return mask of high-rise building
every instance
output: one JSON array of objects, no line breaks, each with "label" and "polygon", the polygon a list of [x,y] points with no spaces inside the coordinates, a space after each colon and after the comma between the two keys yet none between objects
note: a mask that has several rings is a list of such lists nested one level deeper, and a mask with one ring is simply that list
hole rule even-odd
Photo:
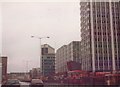
[{"label": "high-rise building", "polygon": [[43,45],[42,46],[41,50],[42,58],[41,64],[43,65],[41,65],[42,67],[41,66],[42,71],[42,75],[45,76],[49,76],[55,74],[55,49],[50,46],[51,45],[45,44]]},{"label": "high-rise building", "polygon": [[56,56],[55,65],[55,71],[56,73],[65,72],[67,71],[67,45],[63,45],[63,46],[59,48],[56,52]]},{"label": "high-rise building", "polygon": [[94,71],[113,71],[120,70],[120,2],[108,2],[110,1],[104,2],[93,2],[92,1],[90,2],[80,2],[80,8],[81,14],[80,12],[81,19],[80,17],[81,23],[81,35],[82,41],[81,39],[81,44],[82,50],[81,48],[82,56],[81,54],[82,61],[81,59],[82,65],[82,69],[84,70],[96,72]]},{"label": "high-rise building", "polygon": [[67,62],[71,61],[80,62],[80,53],[81,55],[80,50],[80,46],[81,48],[80,43],[81,45],[80,41],[73,41],[67,45],[64,45],[57,50],[56,53],[56,64],[55,69],[56,67],[56,73],[59,72],[67,72],[68,71],[67,66]]}]

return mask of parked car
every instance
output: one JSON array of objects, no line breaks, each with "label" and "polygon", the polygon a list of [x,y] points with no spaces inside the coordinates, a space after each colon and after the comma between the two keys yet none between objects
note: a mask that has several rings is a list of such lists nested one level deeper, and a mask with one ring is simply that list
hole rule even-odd
[{"label": "parked car", "polygon": [[8,79],[5,84],[2,85],[2,87],[20,87],[20,81],[16,79]]},{"label": "parked car", "polygon": [[32,79],[30,85],[32,87],[43,87],[44,85],[43,86],[43,81],[40,79]]}]

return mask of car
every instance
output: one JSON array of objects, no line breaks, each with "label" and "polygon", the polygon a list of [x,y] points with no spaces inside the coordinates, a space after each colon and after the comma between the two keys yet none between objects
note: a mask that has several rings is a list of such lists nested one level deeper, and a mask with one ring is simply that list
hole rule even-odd
[{"label": "car", "polygon": [[40,79],[32,79],[30,85],[32,87],[43,87],[43,81]]},{"label": "car", "polygon": [[5,84],[4,83],[2,87],[20,87],[20,81],[16,79],[8,79]]}]

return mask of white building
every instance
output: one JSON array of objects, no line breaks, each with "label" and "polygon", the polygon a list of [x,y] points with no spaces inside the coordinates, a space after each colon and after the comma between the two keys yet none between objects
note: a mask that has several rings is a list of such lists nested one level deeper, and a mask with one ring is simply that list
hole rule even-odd
[{"label": "white building", "polygon": [[81,42],[79,41],[73,41],[67,45],[64,45],[57,50],[56,53],[56,61],[55,65],[56,63],[55,70],[56,68],[56,73],[61,72],[67,72],[67,62],[71,61],[80,62],[80,56],[81,52],[80,54],[81,50],[80,51],[81,47]]},{"label": "white building", "polygon": [[[117,2],[110,2],[109,1],[109,0],[106,2],[80,2],[80,8],[81,14],[80,12],[81,28],[81,35],[82,59],[82,68],[83,70],[96,72],[97,71],[113,71],[120,70],[120,2],[118,2],[115,0],[113,0]],[[93,0],[96,1],[98,0]]]}]

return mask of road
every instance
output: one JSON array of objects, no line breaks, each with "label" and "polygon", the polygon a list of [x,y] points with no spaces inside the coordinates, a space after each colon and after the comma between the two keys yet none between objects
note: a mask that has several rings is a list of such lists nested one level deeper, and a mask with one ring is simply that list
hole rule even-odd
[{"label": "road", "polygon": [[[60,83],[44,83],[44,87],[83,87],[85,86],[75,85],[71,85]],[[19,87],[30,87],[30,83],[22,82],[20,82],[21,86]],[[41,86],[36,86],[39,87]],[[34,87],[35,87],[35,86],[34,85]]]},{"label": "road", "polygon": [[[70,84],[64,84],[64,83],[44,83],[44,87],[84,87],[84,86],[79,86],[79,85],[70,85]],[[30,87],[30,83],[27,83],[27,82],[20,82],[20,87]],[[40,87],[40,86],[36,86],[36,87]],[[6,86],[9,87],[9,86]],[[0,86],[1,87],[1,86]],[[10,86],[11,87],[11,86]],[[34,86],[35,87],[35,86]]]},{"label": "road", "polygon": [[29,83],[25,82],[20,82],[21,86],[19,87],[29,87]]},{"label": "road", "polygon": [[[63,84],[57,83],[44,83],[44,87],[57,87]],[[21,86],[19,87],[30,87],[30,83],[22,82],[20,82]]]}]

